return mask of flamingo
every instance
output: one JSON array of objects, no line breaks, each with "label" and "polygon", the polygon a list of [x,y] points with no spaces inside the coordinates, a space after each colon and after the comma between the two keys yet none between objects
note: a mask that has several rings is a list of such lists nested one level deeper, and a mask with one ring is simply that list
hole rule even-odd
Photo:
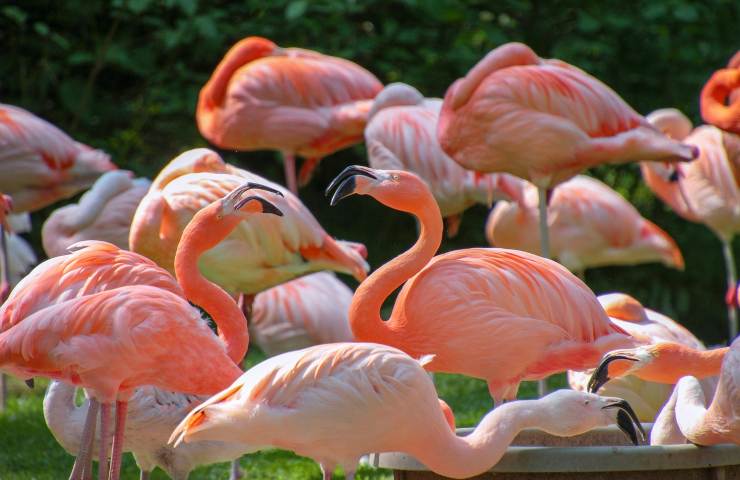
[{"label": "flamingo", "polygon": [[[617,345],[634,345],[633,339],[609,320],[592,291],[580,280],[559,264],[528,253],[513,250],[477,248],[453,251],[434,257],[442,239],[442,221],[439,209],[426,184],[412,172],[386,171],[354,166],[344,170],[329,186],[327,194],[332,192],[331,205],[352,194],[369,195],[390,208],[413,214],[421,225],[420,237],[412,248],[378,269],[359,286],[353,298],[349,314],[350,324],[356,340],[383,343],[399,348],[414,357],[430,354],[435,356],[426,366],[427,370],[462,374],[485,379],[494,401],[515,399],[520,380],[542,378],[553,373],[570,369],[579,370],[595,366],[602,354]],[[389,319],[384,322],[380,315],[382,304],[404,281]],[[371,147],[385,150],[382,145],[375,143]]]},{"label": "flamingo", "polygon": [[[728,289],[734,288],[737,282],[736,266],[732,249],[732,240],[740,230],[740,191],[738,165],[740,158],[740,137],[724,132],[716,127],[704,125],[692,130],[692,123],[677,109],[661,109],[650,114],[648,118],[652,123],[672,137],[698,146],[701,153],[696,162],[670,167],[652,162],[643,162],[641,166],[644,181],[653,192],[679,215],[690,221],[702,223],[715,233],[721,242],[726,266]],[[728,304],[729,333],[732,340],[738,333],[737,314],[733,306]]]},{"label": "flamingo", "polygon": [[365,132],[366,143],[381,142],[394,156],[374,155],[369,151],[368,159],[370,167],[378,169],[391,169],[412,171],[427,182],[446,221],[448,237],[457,235],[463,212],[476,203],[490,205],[493,200],[504,198],[521,200],[521,185],[514,177],[504,174],[491,174],[481,175],[461,167],[445,154],[440,147],[436,135],[436,128],[442,99],[426,98],[416,89],[403,83],[393,83],[385,87],[374,100]]},{"label": "flamingo", "polygon": [[498,462],[515,436],[524,428],[535,427],[557,436],[573,436],[598,426],[616,424],[636,443],[642,431],[633,411],[624,400],[563,389],[539,400],[524,400],[506,404],[488,413],[469,436],[457,437],[447,422],[432,382],[422,366],[428,358],[418,361],[391,347],[366,343],[338,343],[313,347],[273,357],[250,369],[230,386],[192,411],[173,432],[171,439],[175,444],[200,440],[228,439],[250,445],[255,449],[271,446],[288,449],[319,462],[325,479],[330,479],[336,465],[344,469],[346,478],[353,479],[360,456],[375,451],[400,451],[413,455],[433,471],[446,477],[465,478],[479,475]]},{"label": "flamingo", "polygon": [[[702,89],[700,97],[701,115],[704,121],[728,132],[740,134],[740,50],[730,60],[726,69],[721,69],[713,73]],[[724,104],[729,99],[729,105]]]},{"label": "flamingo", "polygon": [[[259,196],[242,196],[251,188],[271,189],[262,185],[245,184],[202,210],[194,217],[185,231],[176,256],[175,269],[185,298],[207,310],[219,328],[221,338],[215,337],[201,317],[198,309],[190,305],[183,296],[158,286],[135,284],[79,296],[81,288],[77,287],[77,297],[65,300],[56,295],[51,304],[19,319],[17,313],[35,300],[37,305],[44,303],[44,298],[19,298],[10,304],[18,308],[1,311],[3,332],[0,336],[0,369],[26,379],[39,375],[83,386],[105,405],[116,402],[116,421],[110,477],[118,479],[127,403],[135,387],[146,385],[195,394],[208,394],[222,389],[242,373],[238,365],[246,352],[249,340],[244,317],[237,305],[221,288],[203,278],[198,269],[198,258],[230,233],[245,216],[263,213],[281,214],[275,206]],[[89,451],[85,451],[91,440],[96,409],[90,408],[81,443],[83,449],[73,472],[73,478],[88,463]],[[66,259],[58,257],[38,267],[29,282],[51,276],[47,271]],[[107,413],[105,407],[101,413],[101,439],[104,446],[107,438]],[[151,262],[139,257],[140,262],[152,268]],[[85,285],[95,283],[88,274]],[[18,285],[21,292],[31,287]],[[104,266],[101,281],[108,270]]]},{"label": "flamingo", "polygon": [[[637,210],[617,192],[595,178],[579,175],[555,187],[548,208],[548,218],[551,243],[551,252],[556,259],[570,270],[582,276],[586,268],[610,265],[633,265],[648,262],[659,261],[672,268],[683,269],[684,263],[680,250],[673,239],[658,226],[641,216]],[[524,191],[524,200],[520,202],[499,202],[489,215],[485,230],[489,244],[505,248],[512,248],[540,254],[540,247],[538,227],[537,187],[521,180]]]},{"label": "flamingo", "polygon": [[13,202],[10,196],[0,193],[0,304],[5,301],[10,292],[11,286],[9,275],[9,266],[8,247],[6,241],[6,232],[12,231],[8,222],[8,218],[13,207]]},{"label": "flamingo", "polygon": [[[683,443],[686,439],[695,444],[707,446],[723,443],[732,443],[740,445],[740,339],[735,339],[724,359],[721,368],[718,386],[709,406],[706,395],[699,380],[693,376],[682,377],[677,383],[669,401],[657,419],[651,434],[651,444]],[[679,437],[666,437],[666,432],[675,432],[674,423],[678,428]]]},{"label": "flamingo", "polygon": [[321,158],[360,141],[372,100],[383,86],[374,75],[358,65],[347,60],[300,48],[281,48],[268,39],[253,36],[242,39],[227,52],[200,93],[196,113],[197,124],[202,135],[217,147],[241,150],[275,149],[283,152],[286,182],[292,192],[297,193],[294,154],[307,158],[300,171],[300,185],[307,183]]},{"label": "flamingo", "polygon": [[70,197],[87,188],[102,174],[116,168],[105,153],[75,141],[55,126],[21,108],[5,104],[0,104],[0,162],[4,173],[0,179],[0,190],[13,198],[15,212],[26,212],[35,211],[63,199]]},{"label": "flamingo", "polygon": [[480,172],[506,172],[533,182],[539,191],[540,233],[542,255],[549,258],[549,244],[547,226],[547,191],[585,169],[598,165],[623,163],[643,160],[684,161],[694,159],[698,153],[695,148],[667,138],[654,128],[606,85],[578,68],[556,59],[541,59],[526,44],[508,43],[493,50],[474,66],[465,77],[454,82],[446,92],[437,131],[441,147],[450,157],[464,167]]},{"label": "flamingo", "polygon": [[138,204],[147,192],[151,182],[144,178],[132,179],[128,173],[123,171],[112,171],[106,173],[99,178],[90,190],[83,195],[78,204],[70,204],[54,211],[47,219],[42,228],[42,240],[45,252],[50,257],[65,254],[70,245],[83,240],[100,240],[109,242],[123,249],[129,249],[128,241],[130,226]]},{"label": "flamingo", "polygon": [[199,265],[205,276],[231,293],[251,295],[304,274],[329,269],[351,274],[358,280],[364,279],[368,267],[362,254],[366,253],[363,246],[349,242],[336,241],[326,233],[309,211],[297,197],[282,187],[252,173],[225,164],[215,152],[207,149],[200,149],[182,154],[165,167],[153,182],[149,192],[140,203],[132,223],[129,242],[133,250],[151,259],[172,272],[174,264],[174,252],[185,227],[198,211],[246,181],[267,185],[285,195],[274,200],[275,204],[283,213],[282,217],[271,216],[253,217],[240,223],[231,235],[203,255]]},{"label": "flamingo", "polygon": [[353,337],[348,320],[348,314],[353,292],[331,272],[317,272],[285,283],[269,289],[256,295],[250,320],[250,333],[259,348],[270,356],[319,344],[353,341]]},{"label": "flamingo", "polygon": [[[624,293],[613,293],[598,296],[598,300],[612,321],[621,327],[641,343],[650,344],[667,341],[679,343],[698,350],[705,350],[704,345],[683,326],[661,313],[644,307],[634,298]],[[601,395],[615,396],[625,399],[632,405],[641,421],[652,422],[668,399],[673,387],[666,384],[645,381],[633,376],[626,376],[610,380],[600,391]],[[568,371],[568,382],[574,390],[587,391],[589,380],[593,371]],[[716,385],[712,378],[702,380],[708,389],[713,389]]]}]

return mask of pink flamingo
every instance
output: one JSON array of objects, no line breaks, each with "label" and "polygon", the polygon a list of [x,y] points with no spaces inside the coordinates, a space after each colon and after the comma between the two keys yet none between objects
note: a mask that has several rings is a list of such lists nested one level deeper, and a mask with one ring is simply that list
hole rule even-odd
[{"label": "pink flamingo", "polygon": [[521,183],[511,176],[504,174],[490,174],[482,175],[463,168],[446,155],[437,142],[436,130],[442,99],[424,98],[418,90],[406,84],[394,83],[385,87],[376,97],[369,115],[365,133],[366,144],[375,141],[383,144],[394,156],[379,155],[377,149],[369,149],[368,155],[369,165],[377,169],[391,169],[412,171],[427,182],[446,221],[448,237],[454,237],[457,233],[464,211],[476,203],[490,205],[495,200],[503,198],[521,200]]},{"label": "pink flamingo", "polygon": [[0,151],[0,164],[3,170],[3,174],[0,179],[0,190],[13,198],[15,212],[35,211],[62,199],[68,198],[90,186],[101,174],[116,168],[105,153],[77,142],[53,125],[18,107],[0,103],[0,143],[3,147]]},{"label": "pink flamingo", "polygon": [[[285,196],[271,199],[284,216],[254,216],[240,223],[226,239],[204,254],[200,262],[201,270],[206,277],[231,293],[251,295],[304,274],[327,269],[348,273],[361,281],[366,275],[367,265],[362,255],[365,251],[363,246],[353,243],[336,241],[325,232],[310,212],[297,197],[282,187],[252,173],[225,164],[216,153],[204,148],[184,153],[175,159],[155,178],[149,192],[140,203],[131,225],[130,242],[132,250],[146,256],[168,270],[173,271],[175,251],[185,227],[198,211],[246,181],[267,185]],[[213,173],[204,169],[224,170],[232,173]],[[196,169],[201,173],[186,173]]]},{"label": "pink flamingo", "polygon": [[[548,219],[552,254],[562,264],[582,277],[584,269],[610,265],[632,265],[649,262],[659,261],[672,268],[683,269],[684,263],[680,250],[673,239],[658,226],[641,216],[637,210],[618,193],[603,183],[593,178],[579,175],[557,186],[553,191],[548,207]],[[493,209],[486,224],[486,238],[492,246],[517,249],[539,254],[540,248],[538,225],[537,188],[533,185],[518,179],[524,190],[523,201],[517,203],[502,201]]]},{"label": "pink flamingo", "polygon": [[347,60],[300,48],[281,48],[269,40],[259,37],[247,37],[236,44],[227,52],[200,93],[196,113],[198,127],[203,136],[220,148],[244,150],[274,149],[283,152],[286,182],[292,192],[297,193],[294,154],[307,158],[301,169],[300,178],[301,185],[307,183],[321,158],[360,141],[372,100],[383,87],[376,77],[360,66]]},{"label": "pink flamingo", "polygon": [[10,196],[0,193],[0,304],[4,303],[10,292],[11,286],[9,276],[9,265],[8,248],[6,234],[12,232],[8,222],[8,218],[13,208],[13,202]]},{"label": "pink flamingo", "polygon": [[65,254],[69,246],[83,240],[99,240],[109,242],[123,249],[129,249],[128,241],[130,226],[138,204],[147,192],[151,182],[144,178],[132,179],[127,171],[111,171],[100,177],[89,191],[82,196],[78,204],[70,204],[56,210],[46,220],[42,229],[42,241],[47,256],[51,257]]},{"label": "pink flamingo", "polygon": [[348,314],[353,292],[331,272],[318,272],[285,283],[256,294],[250,320],[250,333],[261,350],[270,356],[319,344],[353,341],[353,337],[348,320]]},{"label": "pink flamingo", "polygon": [[[726,267],[728,288],[734,288],[737,282],[736,267],[731,245],[733,237],[740,231],[740,189],[736,172],[735,159],[740,157],[740,138],[709,125],[698,127],[692,131],[691,121],[676,109],[662,109],[650,114],[648,118],[652,123],[672,137],[700,147],[701,154],[696,162],[668,167],[652,162],[645,162],[641,164],[644,181],[654,193],[679,215],[687,220],[704,224],[717,235],[722,244]],[[736,310],[732,305],[728,305],[729,330],[731,339],[735,337],[738,331]]]},{"label": "pink flamingo", "polygon": [[[705,350],[704,345],[684,327],[670,318],[655,311],[644,307],[634,297],[621,293],[599,295],[598,300],[612,321],[630,334],[638,341],[645,344],[652,344],[660,342],[676,342],[698,350]],[[672,385],[645,381],[633,376],[625,376],[610,380],[600,391],[601,395],[614,396],[626,399],[632,405],[641,421],[652,422],[670,396],[672,389]],[[568,381],[572,389],[582,391],[587,391],[589,380],[593,371],[568,371]],[[717,384],[710,379],[704,379],[703,382],[713,389]]]},{"label": "pink flamingo", "polygon": [[[425,183],[411,172],[376,170],[355,166],[344,170],[327,189],[327,194],[332,192],[331,205],[352,194],[368,194],[388,207],[415,215],[421,226],[419,239],[413,247],[377,270],[359,286],[353,298],[348,318],[356,340],[383,343],[399,348],[414,357],[430,354],[435,356],[426,366],[428,370],[464,374],[486,380],[493,400],[515,399],[520,380],[541,378],[560,371],[594,367],[603,353],[618,345],[634,345],[634,341],[622,329],[610,322],[592,291],[580,280],[559,264],[528,253],[513,250],[477,248],[453,251],[434,257],[442,239],[442,219],[436,203]],[[386,298],[403,284],[387,322],[380,317],[381,307]],[[371,144],[370,148],[385,148],[378,144]]]},{"label": "pink flamingo", "polygon": [[[698,445],[713,445],[723,443],[740,444],[740,339],[736,339],[725,356],[721,368],[718,385],[709,406],[705,391],[697,378],[693,376],[682,377],[676,385],[671,397],[656,421],[651,434],[651,444],[682,443],[687,440]],[[678,427],[679,438],[666,438],[666,434],[676,430],[674,425]]]},{"label": "pink flamingo", "polygon": [[[701,115],[705,122],[716,126],[728,132],[740,134],[740,50],[730,60],[726,69],[720,69],[713,74],[702,89],[700,97]],[[724,104],[729,99],[729,105]]]},{"label": "pink flamingo", "polygon": [[469,436],[457,437],[445,418],[432,382],[422,366],[428,357],[418,361],[391,347],[365,343],[339,343],[318,346],[273,357],[250,369],[229,387],[192,411],[173,432],[171,439],[176,444],[199,440],[229,440],[255,446],[271,446],[289,449],[320,462],[324,480],[330,479],[337,464],[344,469],[346,478],[353,479],[360,456],[373,451],[400,451],[413,455],[433,471],[446,477],[467,478],[480,474],[498,462],[515,436],[524,428],[533,427],[561,436],[577,435],[597,426],[616,424],[636,443],[642,431],[633,411],[624,400],[563,389],[539,400],[524,400],[505,404],[489,413]]},{"label": "pink flamingo", "polygon": [[[238,365],[247,350],[248,337],[242,312],[227,293],[201,276],[198,269],[198,258],[230,233],[244,217],[257,213],[281,214],[273,205],[259,196],[242,197],[249,188],[270,188],[247,183],[198,213],[185,231],[176,256],[175,268],[184,296],[210,313],[219,328],[221,338],[216,338],[201,319],[199,310],[191,306],[182,295],[157,286],[139,284],[105,290],[81,296],[79,287],[70,296],[78,296],[62,302],[58,295],[51,304],[22,318],[12,316],[25,306],[22,298],[18,298],[18,309],[2,310],[3,332],[0,336],[0,368],[23,378],[41,375],[83,386],[105,405],[116,401],[116,429],[113,442],[111,477],[118,478],[128,397],[137,386],[146,385],[195,394],[208,394],[223,388],[242,373]],[[66,258],[56,257],[41,265],[29,277],[37,281],[50,276],[47,272]],[[90,408],[81,445],[90,445],[95,410]],[[101,440],[107,439],[105,410],[102,414]],[[82,452],[81,465],[86,465],[89,452]],[[44,299],[33,298],[37,304],[45,304]],[[94,283],[90,281],[91,270],[85,280],[88,285]],[[139,258],[149,268],[152,263]]]},{"label": "pink flamingo", "polygon": [[691,160],[698,155],[695,148],[667,138],[654,128],[606,85],[583,71],[562,61],[541,59],[526,44],[508,43],[493,50],[463,77],[454,82],[447,91],[441,112],[437,132],[442,149],[463,167],[480,172],[505,172],[533,182],[539,191],[541,253],[549,258],[549,242],[547,232],[547,191],[585,169],[598,165],[650,160],[673,161]]}]

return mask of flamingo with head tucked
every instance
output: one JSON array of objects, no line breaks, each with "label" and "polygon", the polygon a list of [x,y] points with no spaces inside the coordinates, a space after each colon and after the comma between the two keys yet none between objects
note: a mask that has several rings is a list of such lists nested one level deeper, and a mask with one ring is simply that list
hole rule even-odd
[{"label": "flamingo with head tucked", "polygon": [[691,160],[697,156],[696,148],[669,139],[654,128],[607,86],[582,70],[556,59],[541,59],[526,44],[508,43],[493,50],[469,71],[466,76],[454,82],[446,92],[437,130],[442,149],[463,167],[480,172],[506,172],[530,181],[539,189],[541,253],[549,258],[546,199],[549,190],[583,170],[601,164],[613,164],[649,160],[676,161]]},{"label": "flamingo with head tucked", "polygon": [[307,158],[300,171],[300,184],[306,184],[321,158],[360,141],[372,100],[383,86],[374,75],[351,61],[299,48],[281,48],[268,39],[254,36],[241,40],[227,52],[200,93],[196,113],[198,127],[204,137],[220,148],[243,150],[273,149],[283,152],[286,182],[292,192],[297,193],[294,154]]},{"label": "flamingo with head tucked", "polygon": [[730,60],[726,68],[714,72],[701,91],[700,102],[702,119],[707,122],[728,132],[740,134],[740,50]]},{"label": "flamingo with head tucked", "polygon": [[[442,221],[439,209],[425,182],[410,172],[377,170],[356,166],[349,167],[334,180],[327,190],[333,204],[352,194],[370,195],[388,207],[415,215],[421,227],[419,239],[411,249],[378,269],[357,287],[350,309],[350,323],[356,340],[383,343],[399,348],[414,357],[430,354],[435,356],[426,366],[429,370],[464,374],[486,380],[494,400],[514,399],[521,379],[538,379],[566,369],[583,369],[595,366],[602,354],[618,345],[634,345],[634,340],[608,318],[592,291],[580,280],[558,263],[527,253],[513,250],[477,248],[453,251],[434,257],[441,243]],[[402,284],[391,315],[386,322],[380,316],[381,305]],[[369,147],[383,149],[382,145],[374,143]]]},{"label": "flamingo with head tucked", "polygon": [[533,427],[561,436],[577,435],[597,426],[616,424],[636,443],[643,434],[634,413],[625,400],[566,390],[559,391],[539,400],[523,400],[505,404],[486,415],[470,436],[457,437],[437,397],[433,383],[422,367],[430,358],[415,360],[397,349],[382,345],[363,343],[337,343],[283,354],[264,361],[251,369],[229,387],[193,410],[173,432],[171,439],[175,444],[200,440],[230,440],[253,446],[254,450],[268,446],[289,449],[320,462],[324,480],[331,479],[334,468],[341,465],[347,478],[352,480],[360,456],[376,451],[399,451],[413,455],[433,471],[446,477],[466,478],[478,475],[496,464],[516,435],[524,428]]},{"label": "flamingo with head tucked", "polygon": [[[648,115],[648,120],[671,137],[698,146],[701,153],[696,161],[686,164],[668,166],[653,162],[642,162],[641,167],[644,181],[653,192],[679,215],[687,220],[704,224],[717,235],[722,244],[726,266],[728,289],[734,288],[737,281],[736,267],[732,247],[732,239],[740,230],[740,137],[707,124],[693,129],[690,120],[676,109],[661,109]],[[738,334],[737,315],[734,306],[728,305],[729,328],[730,340]]]},{"label": "flamingo with head tucked", "polygon": [[35,211],[62,199],[70,197],[90,186],[102,174],[116,168],[105,153],[75,141],[55,126],[21,108],[5,104],[0,104],[0,160],[3,174],[0,178],[0,190],[13,198],[15,212]]},{"label": "flamingo with head tucked", "polygon": [[374,100],[365,131],[366,143],[380,142],[394,155],[375,155],[376,149],[368,149],[368,161],[372,168],[412,171],[427,182],[447,223],[447,232],[449,237],[456,235],[464,211],[476,203],[490,205],[492,201],[504,198],[522,201],[522,183],[510,175],[502,174],[477,174],[460,166],[442,151],[437,140],[436,130],[442,99],[426,98],[416,89],[403,83],[394,83],[385,87]]},{"label": "flamingo with head tucked", "polygon": [[[567,268],[581,276],[586,268],[613,265],[631,265],[659,261],[672,268],[683,269],[684,263],[680,250],[673,239],[658,226],[641,216],[635,207],[614,190],[594,178],[579,175],[557,186],[553,191],[548,208],[548,217],[552,255]],[[486,238],[492,246],[518,249],[537,254],[541,254],[538,226],[537,188],[522,180],[514,179],[522,184],[523,200],[519,202],[500,201],[489,215],[486,225]]]}]

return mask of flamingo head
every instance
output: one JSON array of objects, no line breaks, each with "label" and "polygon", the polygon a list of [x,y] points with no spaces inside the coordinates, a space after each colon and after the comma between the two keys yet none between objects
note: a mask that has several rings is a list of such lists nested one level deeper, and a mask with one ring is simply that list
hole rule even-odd
[{"label": "flamingo head", "polygon": [[220,202],[220,210],[215,217],[219,220],[229,217],[235,217],[241,220],[247,218],[252,214],[257,213],[273,214],[279,216],[284,215],[276,206],[260,196],[255,195],[243,196],[246,192],[252,189],[256,189],[263,190],[282,197],[282,193],[274,188],[257,183],[252,182],[248,182],[235,189],[224,197]]},{"label": "flamingo head", "polygon": [[605,355],[593,373],[588,383],[588,391],[592,393],[596,392],[611,379],[637,373],[653,363],[656,357],[660,355],[662,349],[656,347],[661,344],[645,346],[629,349],[621,349],[610,352]]}]

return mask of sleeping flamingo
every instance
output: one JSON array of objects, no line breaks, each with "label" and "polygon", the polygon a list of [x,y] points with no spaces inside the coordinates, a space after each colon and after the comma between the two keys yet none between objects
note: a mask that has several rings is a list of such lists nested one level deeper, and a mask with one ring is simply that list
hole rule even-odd
[{"label": "sleeping flamingo", "polygon": [[[705,224],[721,241],[726,265],[728,288],[733,289],[737,282],[736,266],[732,249],[732,240],[740,230],[740,191],[738,166],[740,161],[740,137],[723,131],[713,126],[704,125],[692,130],[692,123],[677,109],[662,109],[649,114],[648,120],[671,137],[698,146],[701,152],[698,160],[687,164],[668,166],[653,162],[643,162],[641,166],[644,181],[653,192],[679,215],[687,220]],[[729,331],[731,340],[738,332],[736,308],[728,304]]]},{"label": "sleeping flamingo", "polygon": [[51,257],[65,254],[70,245],[83,240],[96,240],[107,241],[123,249],[129,249],[128,242],[130,226],[138,204],[147,192],[151,182],[144,178],[132,179],[127,171],[111,171],[100,177],[89,191],[82,196],[78,204],[70,204],[56,210],[45,221],[42,230],[42,241],[47,256]]},{"label": "sleeping flamingo", "polygon": [[442,149],[463,167],[480,172],[505,172],[533,182],[539,191],[541,253],[549,258],[546,199],[550,190],[583,170],[597,165],[622,163],[646,160],[677,161],[691,160],[698,154],[695,148],[667,138],[654,128],[607,86],[582,70],[557,59],[541,59],[526,44],[508,43],[493,50],[474,66],[465,77],[457,80],[447,90],[441,112],[437,132]]},{"label": "sleeping flamingo", "polygon": [[[701,114],[704,121],[728,132],[740,134],[740,50],[729,61],[727,68],[716,71],[705,84],[701,92],[700,98]],[[729,100],[729,104],[724,103]]]},{"label": "sleeping flamingo", "polygon": [[[520,380],[542,378],[556,372],[594,367],[602,354],[618,345],[634,345],[633,339],[609,320],[592,291],[580,280],[559,264],[528,253],[513,250],[477,248],[453,251],[434,257],[442,239],[442,221],[439,209],[426,184],[413,173],[393,170],[386,171],[354,166],[344,170],[329,186],[327,194],[332,192],[331,205],[352,194],[369,195],[390,208],[413,214],[421,226],[419,238],[413,247],[377,270],[359,285],[350,308],[350,324],[356,340],[383,343],[399,348],[414,357],[431,354],[435,357],[425,366],[428,370],[462,374],[485,379],[494,400],[515,399]],[[387,297],[403,284],[388,321],[381,319],[380,309]],[[369,147],[383,149],[382,145],[375,143]]]},{"label": "sleeping flamingo", "polygon": [[242,150],[274,149],[283,152],[286,182],[292,192],[297,193],[294,154],[307,158],[301,169],[300,178],[301,185],[308,182],[314,169],[321,158],[360,141],[372,100],[383,87],[376,77],[360,66],[350,61],[299,48],[280,48],[268,39],[252,36],[241,40],[227,52],[200,93],[196,113],[198,128],[203,136],[220,148]]},{"label": "sleeping flamingo", "polygon": [[[673,239],[658,226],[641,216],[635,207],[614,190],[594,178],[579,175],[555,187],[548,208],[548,217],[552,255],[567,268],[582,277],[584,269],[610,265],[632,265],[649,262],[659,261],[672,268],[683,269],[684,263],[680,250]],[[533,184],[518,179],[524,191],[523,202],[499,202],[491,212],[486,224],[486,238],[492,246],[518,249],[539,255],[540,247],[538,226],[537,189]]]},{"label": "sleeping flamingo", "polygon": [[[710,404],[703,388],[698,379],[693,376],[682,377],[677,383],[669,401],[657,419],[651,434],[651,444],[682,443],[678,440],[687,440],[694,444],[707,446],[723,443],[732,443],[740,445],[740,337],[733,342],[722,363],[718,385]],[[681,438],[666,438],[664,433],[674,431],[673,423],[677,425]]]},{"label": "sleeping flamingo", "polygon": [[229,387],[193,410],[173,432],[171,439],[175,444],[200,440],[225,440],[238,441],[257,449],[271,446],[288,449],[319,462],[325,479],[330,479],[337,464],[344,469],[346,478],[353,479],[360,456],[377,451],[399,451],[413,455],[433,471],[446,477],[465,478],[479,475],[498,462],[515,436],[524,428],[534,427],[558,436],[573,436],[598,426],[616,424],[636,443],[643,432],[632,410],[624,400],[562,389],[542,399],[512,402],[495,409],[486,416],[469,436],[457,437],[447,422],[432,381],[422,366],[430,357],[418,361],[391,347],[365,343],[339,343],[313,347],[273,357],[250,369]]},{"label": "sleeping flamingo", "polygon": [[[198,269],[198,258],[230,233],[245,216],[263,213],[281,214],[271,203],[259,196],[243,196],[251,188],[273,189],[259,185],[246,184],[198,212],[185,230],[176,255],[175,268],[182,290],[161,268],[155,286],[140,283],[123,287],[114,284],[110,266],[98,264],[89,269],[82,286],[78,278],[61,277],[71,290],[65,302],[53,289],[65,291],[59,281],[43,290],[38,290],[38,284],[54,276],[54,268],[68,259],[56,257],[41,265],[13,291],[20,291],[14,302],[8,301],[0,313],[3,331],[0,335],[0,369],[27,379],[36,375],[45,376],[83,386],[106,406],[116,400],[116,427],[110,471],[111,478],[118,479],[127,402],[134,389],[141,385],[151,385],[170,390],[196,394],[208,394],[223,388],[242,373],[238,365],[246,352],[249,340],[244,317],[237,305],[222,289],[203,278]],[[81,443],[82,451],[73,471],[73,477],[79,477],[87,464],[96,410],[90,407]],[[201,317],[199,310],[189,304],[185,297],[206,310],[218,326],[221,338],[216,338]],[[107,444],[107,407],[101,413],[101,447]],[[137,255],[141,271],[149,272],[156,268],[147,260]],[[135,278],[136,264],[133,269],[122,269],[127,278]],[[96,293],[84,294],[84,289],[98,289]],[[111,290],[94,283],[110,283]],[[96,279],[95,268],[101,269],[101,275]],[[132,259],[135,254],[122,254]]]},{"label": "sleeping flamingo", "polygon": [[116,168],[105,153],[75,141],[55,126],[21,108],[5,104],[0,104],[0,161],[3,173],[0,177],[0,190],[13,198],[15,212],[35,211],[62,199],[70,197],[82,190],[87,188],[102,174]]},{"label": "sleeping flamingo", "polygon": [[366,143],[376,141],[382,143],[394,156],[372,155],[373,150],[368,152],[369,165],[373,168],[412,171],[427,182],[446,221],[448,237],[454,237],[457,233],[464,211],[476,203],[490,205],[492,201],[502,198],[521,200],[522,183],[507,174],[479,174],[463,168],[446,155],[440,148],[436,134],[436,127],[442,100],[434,98],[424,98],[418,90],[406,84],[394,83],[385,87],[374,100],[365,131]]}]

